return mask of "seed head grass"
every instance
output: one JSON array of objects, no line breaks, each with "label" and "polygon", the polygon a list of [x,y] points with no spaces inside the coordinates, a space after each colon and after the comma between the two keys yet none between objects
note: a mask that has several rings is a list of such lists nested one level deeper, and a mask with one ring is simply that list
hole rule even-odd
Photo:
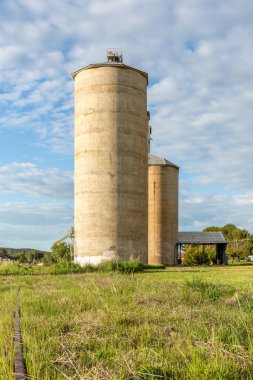
[{"label": "seed head grass", "polygon": [[30,379],[96,379],[100,380],[171,379],[193,380],[234,379],[253,379],[253,331],[252,320],[253,298],[252,282],[253,268],[235,267],[231,268],[190,268],[153,271],[128,275],[109,271],[74,274],[0,277],[0,294],[7,294],[0,301],[0,307],[5,319],[2,325],[5,333],[1,335],[0,358],[1,362],[0,379],[6,380],[12,378],[13,347],[12,342],[12,313],[15,306],[16,289],[21,285],[21,319],[25,360]]}]

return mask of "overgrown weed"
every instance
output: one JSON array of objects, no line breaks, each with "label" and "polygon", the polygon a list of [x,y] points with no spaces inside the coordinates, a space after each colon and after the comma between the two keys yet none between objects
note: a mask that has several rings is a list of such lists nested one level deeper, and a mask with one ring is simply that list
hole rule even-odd
[{"label": "overgrown weed", "polygon": [[215,301],[223,297],[231,295],[235,293],[235,291],[234,287],[230,285],[226,285],[222,284],[219,282],[213,283],[215,282],[209,282],[204,280],[199,277],[194,277],[190,280],[188,280],[184,281],[183,285],[183,289],[186,290],[190,290],[198,292],[201,295],[202,299],[208,299],[214,301]]},{"label": "overgrown weed", "polygon": [[117,272],[125,274],[130,274],[142,272],[144,269],[144,265],[138,260],[132,259],[128,261],[105,261],[97,265],[87,264],[82,266],[77,263],[64,261],[60,261],[56,263],[49,266],[35,266],[26,264],[22,264],[11,262],[7,262],[0,264],[0,275],[36,275],[51,274],[56,275],[72,273],[82,273],[105,272]]},{"label": "overgrown weed", "polygon": [[[12,348],[12,311],[17,288],[22,283],[21,310],[21,321],[25,358],[30,378],[48,380],[74,379],[123,380],[148,379],[203,380],[224,379],[231,380],[252,379],[253,335],[251,302],[253,289],[249,287],[253,272],[235,269],[228,271],[219,269],[199,273],[195,278],[192,273],[165,271],[122,276],[121,272],[107,270],[98,272],[41,276],[16,276],[0,277],[0,288],[1,292],[0,309],[5,334],[1,329],[0,344],[0,364],[5,366],[5,372],[0,368],[0,380],[9,380],[12,376],[12,354],[6,357],[6,346]],[[230,305],[226,299],[234,299]]]}]

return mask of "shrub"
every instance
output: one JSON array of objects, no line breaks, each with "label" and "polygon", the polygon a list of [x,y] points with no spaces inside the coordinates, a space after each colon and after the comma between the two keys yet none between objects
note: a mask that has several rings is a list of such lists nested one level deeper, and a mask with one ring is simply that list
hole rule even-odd
[{"label": "shrub", "polygon": [[0,265],[0,275],[20,275],[27,274],[29,273],[29,269],[27,266],[11,262],[5,262]]},{"label": "shrub", "polygon": [[65,261],[61,261],[53,265],[52,266],[50,272],[53,274],[57,274],[74,273],[79,273],[84,272],[86,268],[85,267],[81,267],[79,264],[71,262]]},{"label": "shrub", "polygon": [[71,262],[72,258],[71,255],[70,244],[69,244],[65,242],[56,242],[56,244],[55,242],[51,248],[52,252],[52,253],[55,258],[57,262],[61,261],[65,261]]},{"label": "shrub", "polygon": [[47,266],[41,267],[31,267],[27,265],[10,262],[1,264],[0,267],[0,275],[20,275],[29,274],[33,275],[40,274],[58,274],[77,273],[100,272],[114,272],[112,271],[128,274],[139,272],[141,272],[144,270],[144,266],[137,260],[132,260],[120,262],[112,261],[106,261],[98,265],[86,264],[85,266],[81,266],[76,263],[62,260],[58,262],[50,261],[53,255],[49,254],[46,263],[44,262]]},{"label": "shrub", "polygon": [[119,262],[115,261],[105,261],[96,267],[98,271],[108,272],[112,271],[116,271],[128,274],[139,272],[141,272],[144,270],[144,266],[138,261],[140,260],[131,259],[128,261],[123,261]]},{"label": "shrub", "polygon": [[150,269],[155,270],[166,269],[166,266],[164,265],[158,265],[144,264],[143,267],[143,269],[148,269],[148,270]]},{"label": "shrub", "polygon": [[117,269],[117,265],[118,265],[116,261],[110,261],[106,260],[108,261],[104,261],[99,264],[95,266],[94,265],[95,270],[103,272],[107,272],[116,271]]},{"label": "shrub", "polygon": [[65,261],[61,261],[51,266],[50,271],[53,274],[76,273],[99,272],[110,272],[114,271],[129,274],[143,271],[143,265],[137,260],[128,260],[130,261],[125,261],[117,263],[116,261],[105,261],[97,265],[86,264],[85,266],[81,266],[76,263]]},{"label": "shrub", "polygon": [[144,269],[143,263],[142,265],[139,261],[139,260],[130,259],[129,261],[123,261],[118,263],[118,267],[117,270],[121,272],[129,274],[138,272],[142,272]]},{"label": "shrub", "polygon": [[206,264],[209,265],[215,262],[215,260],[216,254],[214,249],[210,248],[206,248],[203,250],[202,246],[190,245],[189,245],[186,250],[183,260],[183,265],[202,265]]},{"label": "shrub", "polygon": [[50,266],[56,263],[57,261],[57,260],[54,254],[52,253],[49,253],[45,254],[42,261],[45,266]]}]

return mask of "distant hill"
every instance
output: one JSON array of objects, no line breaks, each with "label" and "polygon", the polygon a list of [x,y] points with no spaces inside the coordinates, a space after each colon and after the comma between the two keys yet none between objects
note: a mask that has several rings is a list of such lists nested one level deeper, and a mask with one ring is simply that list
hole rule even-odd
[{"label": "distant hill", "polygon": [[0,252],[4,250],[7,252],[7,256],[10,258],[11,258],[17,253],[25,253],[31,251],[35,251],[39,253],[47,253],[47,251],[44,251],[31,248],[14,248],[0,247]]}]

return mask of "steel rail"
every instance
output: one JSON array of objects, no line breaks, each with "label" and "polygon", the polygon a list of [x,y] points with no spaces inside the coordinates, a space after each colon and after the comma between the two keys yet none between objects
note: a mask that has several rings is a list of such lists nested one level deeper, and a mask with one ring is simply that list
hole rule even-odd
[{"label": "steel rail", "polygon": [[14,379],[17,380],[24,380],[28,379],[26,367],[23,355],[23,348],[21,331],[20,324],[20,288],[18,291],[16,304],[15,313],[15,322],[14,327],[15,331],[14,336],[15,351],[14,372]]}]

